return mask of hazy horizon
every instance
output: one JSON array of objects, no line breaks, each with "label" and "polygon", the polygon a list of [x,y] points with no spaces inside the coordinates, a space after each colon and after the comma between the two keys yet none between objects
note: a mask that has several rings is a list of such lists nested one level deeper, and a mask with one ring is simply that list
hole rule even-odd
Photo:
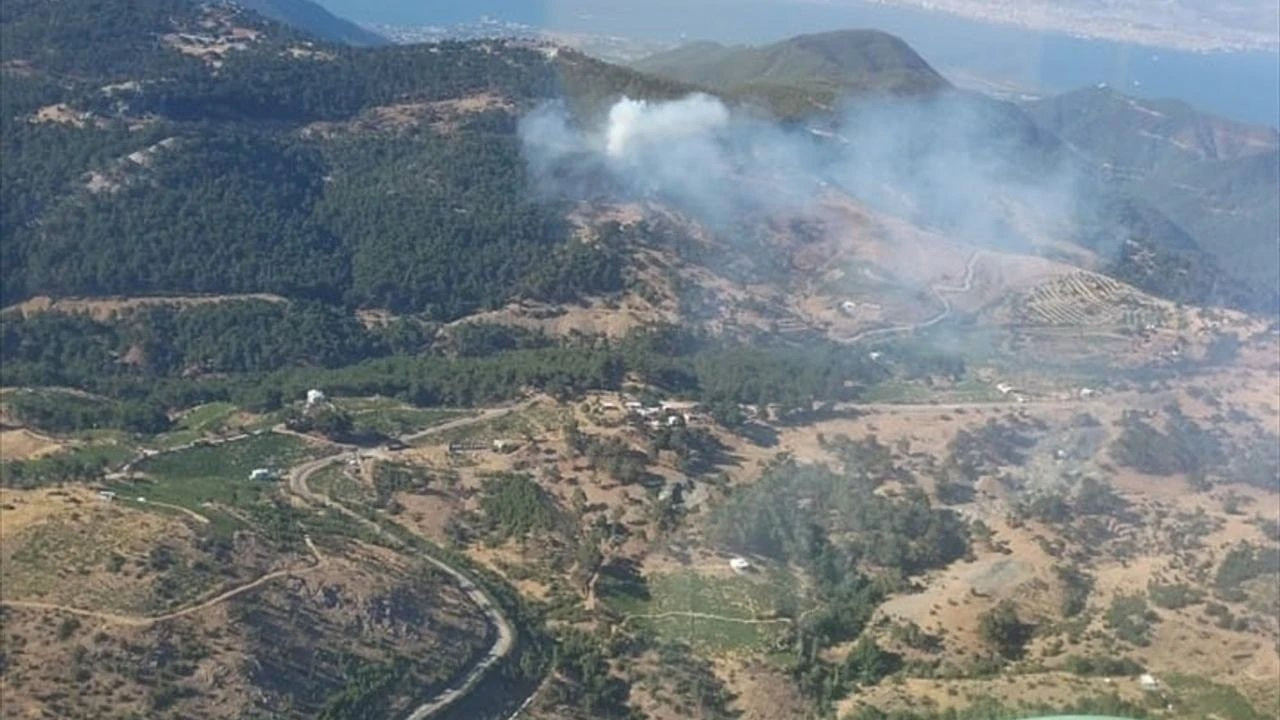
[{"label": "hazy horizon", "polygon": [[874,28],[900,36],[944,74],[962,85],[1009,94],[1025,93],[1052,94],[1103,83],[1137,97],[1181,99],[1204,111],[1245,122],[1280,127],[1280,54],[1261,51],[1204,53],[1153,47],[1004,25],[915,8],[859,2],[805,5],[801,13],[790,0],[767,0],[745,4],[708,0],[691,5],[661,0],[659,9],[652,3],[618,3],[603,7],[590,0],[561,0],[515,4],[505,0],[484,0],[464,6],[412,4],[389,0],[356,3],[351,0],[321,0],[330,11],[363,24],[448,26],[476,21],[484,17],[563,32],[609,35],[674,44],[702,40],[731,44],[763,44],[806,33],[843,28]]}]

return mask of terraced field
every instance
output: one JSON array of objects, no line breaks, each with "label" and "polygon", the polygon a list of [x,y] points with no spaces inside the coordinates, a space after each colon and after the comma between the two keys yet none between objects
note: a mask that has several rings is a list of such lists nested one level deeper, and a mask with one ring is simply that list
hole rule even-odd
[{"label": "terraced field", "polygon": [[1080,270],[1036,287],[1025,297],[1016,311],[1021,321],[1033,325],[1146,328],[1161,326],[1168,321],[1167,312],[1155,303],[1148,301],[1130,288],[1108,277]]}]

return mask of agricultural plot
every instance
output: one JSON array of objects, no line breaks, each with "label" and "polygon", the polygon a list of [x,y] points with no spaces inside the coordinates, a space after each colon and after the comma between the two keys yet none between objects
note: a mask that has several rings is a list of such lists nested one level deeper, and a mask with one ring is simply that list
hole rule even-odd
[{"label": "agricultural plot", "polygon": [[214,402],[194,407],[182,414],[177,420],[175,424],[177,428],[203,433],[216,431],[222,428],[226,422],[237,410],[236,406],[225,402]]},{"label": "agricultural plot", "polygon": [[369,504],[376,498],[373,489],[352,476],[352,470],[345,463],[336,463],[321,470],[311,477],[309,483],[310,488],[319,494],[325,495],[345,504]]},{"label": "agricultural plot", "polygon": [[665,640],[687,643],[698,649],[714,653],[738,651],[768,650],[793,620],[811,604],[798,592],[795,578],[782,570],[769,569],[740,575],[715,576],[690,570],[652,576],[643,590],[627,586],[616,579],[602,576],[599,590],[604,601],[623,616],[626,624],[651,630]]},{"label": "agricultural plot", "polygon": [[8,388],[0,396],[0,411],[16,420],[57,431],[65,430],[72,426],[83,423],[85,418],[109,418],[114,410],[114,401],[91,394],[57,388]]},{"label": "agricultural plot", "polygon": [[100,465],[105,468],[113,468],[125,463],[136,455],[138,449],[131,444],[120,442],[101,442],[74,447],[63,453],[52,456],[64,461]]},{"label": "agricultural plot", "polygon": [[366,403],[362,406],[350,407],[345,403],[338,404],[349,412],[357,429],[375,432],[386,436],[393,437],[421,430],[450,420],[468,415],[467,411],[419,408],[388,400],[384,403]]},{"label": "agricultural plot", "polygon": [[0,393],[0,419],[4,424],[22,426],[44,433],[75,437],[82,440],[93,440],[103,434],[118,437],[128,435],[121,427],[126,425],[123,404],[114,400],[74,390],[57,388],[9,388]]},{"label": "agricultural plot", "polygon": [[259,415],[255,418],[244,425],[245,432],[254,432],[265,431],[283,423],[290,415],[290,410],[286,408],[282,408],[271,412]]},{"label": "agricultural plot", "polygon": [[1143,299],[1131,289],[1109,277],[1087,272],[1075,272],[1035,287],[1022,301],[1017,313],[1023,322],[1034,325],[1146,328],[1163,326],[1168,320],[1165,309]]},{"label": "agricultural plot", "polygon": [[473,443],[486,445],[498,439],[517,440],[527,437],[537,436],[548,430],[559,429],[573,417],[573,410],[551,404],[539,404],[488,420],[456,428],[430,436],[426,441],[432,444],[443,444],[453,442]]},{"label": "agricultural plot", "polygon": [[1010,399],[995,389],[993,385],[973,379],[965,379],[948,388],[931,387],[917,382],[903,381],[891,381],[870,386],[861,397],[861,402],[891,404],[956,403],[1005,402]]},{"label": "agricultural plot", "polygon": [[192,443],[203,437],[224,431],[228,421],[238,410],[233,404],[222,402],[215,402],[194,407],[186,411],[175,420],[173,429],[152,438],[150,445],[159,448],[172,448]]},{"label": "agricultural plot", "polygon": [[1277,717],[1272,713],[1259,713],[1240,692],[1231,687],[1215,683],[1199,676],[1174,674],[1164,678],[1165,685],[1176,701],[1173,706],[1185,717],[1212,717],[1227,720],[1262,720],[1267,717]]},{"label": "agricultural plot", "polygon": [[255,505],[276,491],[280,480],[250,480],[250,473],[257,468],[268,468],[283,474],[292,465],[323,454],[323,450],[294,436],[265,433],[227,443],[200,445],[154,456],[138,463],[133,469],[145,476],[136,480],[117,483],[111,488],[123,497],[147,499],[142,504],[162,503],[179,507],[207,517],[219,525],[236,527],[244,524],[234,512],[220,510],[216,507],[239,508]]},{"label": "agricultural plot", "polygon": [[121,467],[136,455],[137,451],[130,443],[107,440],[90,444],[55,447],[48,454],[23,458],[3,458],[0,462],[0,481],[5,487],[31,488],[72,481],[84,482],[97,480],[106,473]]}]

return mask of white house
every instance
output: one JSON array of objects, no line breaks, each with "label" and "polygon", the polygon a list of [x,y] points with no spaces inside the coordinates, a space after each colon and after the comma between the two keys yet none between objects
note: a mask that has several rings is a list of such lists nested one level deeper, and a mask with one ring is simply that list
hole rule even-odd
[{"label": "white house", "polygon": [[271,469],[263,467],[252,469],[249,478],[252,481],[261,481],[270,480],[275,478],[275,473]]},{"label": "white house", "polygon": [[736,572],[741,573],[750,568],[750,562],[746,559],[739,556],[735,556],[729,560],[730,567]]},{"label": "white house", "polygon": [[98,497],[103,500],[110,501],[114,499],[117,493],[107,490],[100,490],[98,493]]},{"label": "white house", "polygon": [[1154,691],[1159,689],[1159,683],[1155,677],[1149,673],[1144,673],[1139,676],[1139,686],[1145,691]]},{"label": "white house", "polygon": [[323,392],[317,389],[309,389],[306,394],[306,406],[313,406],[325,402],[325,396]]}]

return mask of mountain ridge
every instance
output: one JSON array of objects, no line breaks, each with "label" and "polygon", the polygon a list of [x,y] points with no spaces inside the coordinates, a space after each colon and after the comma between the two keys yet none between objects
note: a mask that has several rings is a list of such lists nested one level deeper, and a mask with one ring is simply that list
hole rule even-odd
[{"label": "mountain ridge", "polygon": [[[1108,87],[1091,87],[1021,104],[1033,118],[1067,142],[1089,152],[1124,158],[1144,171],[1190,161],[1227,159],[1273,150],[1280,146],[1280,130],[1241,123],[1202,112],[1181,101],[1139,99],[1124,95]],[[1121,139],[1115,133],[1125,130],[1132,131]]]},{"label": "mountain ridge", "polygon": [[336,15],[312,0],[231,0],[266,17],[288,25],[326,41],[364,47],[390,44],[390,40],[353,22]]},{"label": "mountain ridge", "polygon": [[[836,96],[851,93],[884,93],[894,95],[919,95],[950,88],[950,84],[911,47],[895,36],[877,30],[844,30],[802,35],[764,46],[727,46],[705,41],[679,47],[635,62],[631,66],[642,71],[716,89],[732,96],[779,101],[785,98],[794,113],[829,107]],[[790,97],[798,90],[800,97]]]},{"label": "mountain ridge", "polygon": [[1198,111],[1182,101],[1135,99],[1106,88],[1092,87],[1023,105],[1030,117],[1045,130],[1061,138],[1100,175],[1163,213],[1183,228],[1228,271],[1262,287],[1274,287],[1280,280],[1276,259],[1280,254],[1280,132],[1273,128],[1243,124]]}]

